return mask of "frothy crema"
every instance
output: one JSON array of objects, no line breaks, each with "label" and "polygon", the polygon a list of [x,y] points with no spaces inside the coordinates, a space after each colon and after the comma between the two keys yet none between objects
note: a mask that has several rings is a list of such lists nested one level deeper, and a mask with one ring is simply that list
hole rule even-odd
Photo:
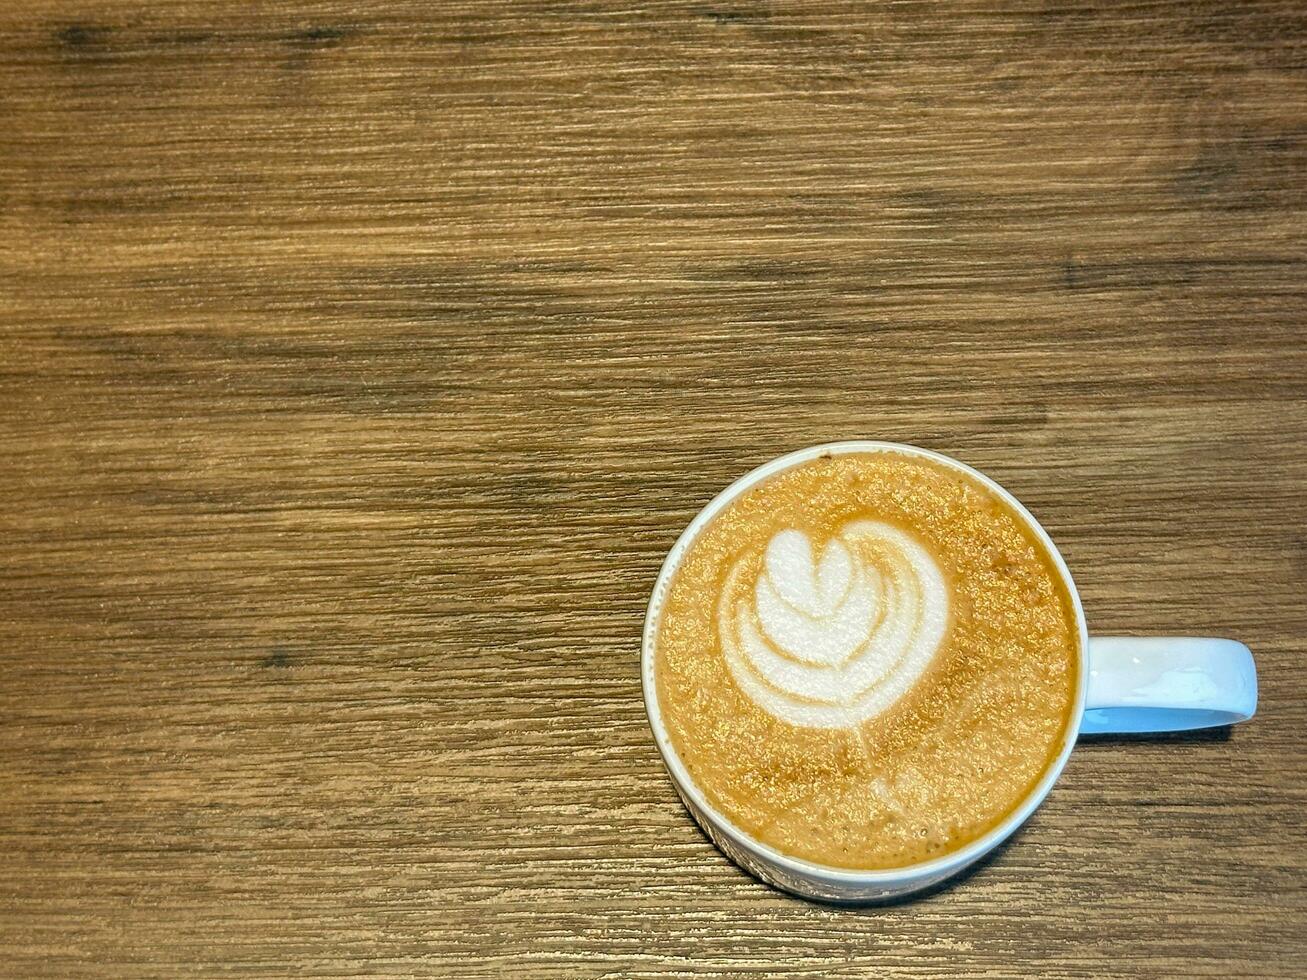
[{"label": "frothy crema", "polygon": [[717,606],[717,624],[727,664],[739,688],[768,713],[792,725],[819,728],[850,728],[885,711],[907,693],[930,665],[947,632],[949,613],[948,585],[935,560],[915,538],[892,525],[873,520],[857,520],[843,526],[819,551],[805,532],[789,528],[773,535],[762,554],[741,556],[728,571]]},{"label": "frothy crema", "polygon": [[869,451],[815,458],[773,474],[731,498],[686,546],[660,600],[654,657],[658,709],[672,749],[708,803],[743,832],[783,853],[833,867],[868,869],[908,866],[954,850],[986,833],[1023,801],[1064,744],[1074,707],[1080,656],[1075,610],[1053,556],[1028,521],[978,480],[946,463],[891,451]]}]

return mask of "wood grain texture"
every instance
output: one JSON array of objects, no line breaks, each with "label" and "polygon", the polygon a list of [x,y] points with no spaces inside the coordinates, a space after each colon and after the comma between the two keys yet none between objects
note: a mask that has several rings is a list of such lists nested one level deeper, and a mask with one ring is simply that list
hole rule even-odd
[{"label": "wood grain texture", "polygon": [[[0,972],[14,976],[703,976],[774,972],[792,976],[1016,977],[1302,976],[1307,930],[1307,658],[1307,399],[1307,15],[1297,2],[864,4],[805,0],[370,3],[41,1],[0,6],[0,889]],[[1263,700],[1255,723],[1210,737],[1086,743],[1051,798],[1011,845],[964,882],[909,905],[854,912],[802,903],[757,885],[710,847],[677,802],[646,729],[637,676],[642,610],[663,554],[699,507],[735,476],[785,450],[846,436],[897,439],[946,451],[994,474],[1046,522],[1075,572],[1095,631],[1233,634],[1256,650]]]}]

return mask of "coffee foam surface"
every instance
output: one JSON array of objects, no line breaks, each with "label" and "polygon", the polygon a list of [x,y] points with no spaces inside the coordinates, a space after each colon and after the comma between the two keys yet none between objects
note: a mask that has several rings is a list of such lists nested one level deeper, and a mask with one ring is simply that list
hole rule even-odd
[{"label": "coffee foam surface", "polygon": [[739,828],[781,852],[830,866],[870,869],[903,866],[959,848],[992,827],[1024,799],[1059,751],[1067,730],[1079,671],[1078,630],[1072,605],[1049,554],[1024,521],[980,483],[941,463],[893,453],[869,453],[814,460],[771,477],[732,500],[691,541],[662,596],[653,658],[660,713],[675,752],[708,802]]}]

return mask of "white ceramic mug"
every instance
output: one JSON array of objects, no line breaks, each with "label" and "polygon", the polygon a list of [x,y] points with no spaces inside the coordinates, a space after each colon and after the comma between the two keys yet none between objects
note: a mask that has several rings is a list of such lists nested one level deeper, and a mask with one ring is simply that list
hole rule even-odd
[{"label": "white ceramic mug", "polygon": [[[659,574],[647,611],[642,648],[642,684],[651,729],[678,794],[700,825],[723,852],[760,879],[797,894],[826,901],[863,902],[896,899],[938,884],[976,862],[1014,832],[1049,794],[1080,734],[1161,732],[1226,725],[1252,718],[1257,700],[1255,666],[1247,646],[1229,639],[1178,637],[1089,637],[1080,598],[1063,560],[1046,531],[1012,495],[980,472],[941,454],[906,445],[873,441],[854,441],[818,446],[788,454],[748,473],[719,494],[697,515],[670,551]],[[1070,725],[1055,760],[1026,799],[1000,824],[968,845],[936,859],[897,869],[862,871],[830,867],[788,856],[750,837],[709,804],[677,756],[662,721],[654,678],[654,655],[662,600],[683,556],[699,531],[736,497],[775,474],[818,457],[868,451],[891,451],[930,459],[953,468],[984,484],[1027,522],[1052,557],[1074,607],[1082,666]]]}]

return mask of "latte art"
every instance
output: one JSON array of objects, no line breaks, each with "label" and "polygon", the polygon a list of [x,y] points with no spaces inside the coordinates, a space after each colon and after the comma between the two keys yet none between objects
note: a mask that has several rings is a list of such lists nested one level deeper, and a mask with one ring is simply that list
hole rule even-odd
[{"label": "latte art", "polygon": [[762,555],[743,556],[730,568],[717,606],[717,625],[726,659],[737,685],[758,705],[781,720],[802,727],[837,728],[854,726],[883,712],[901,698],[927,670],[948,629],[949,589],[935,560],[912,536],[887,523],[859,519],[844,526],[817,555],[807,534],[790,528],[773,535]]}]

